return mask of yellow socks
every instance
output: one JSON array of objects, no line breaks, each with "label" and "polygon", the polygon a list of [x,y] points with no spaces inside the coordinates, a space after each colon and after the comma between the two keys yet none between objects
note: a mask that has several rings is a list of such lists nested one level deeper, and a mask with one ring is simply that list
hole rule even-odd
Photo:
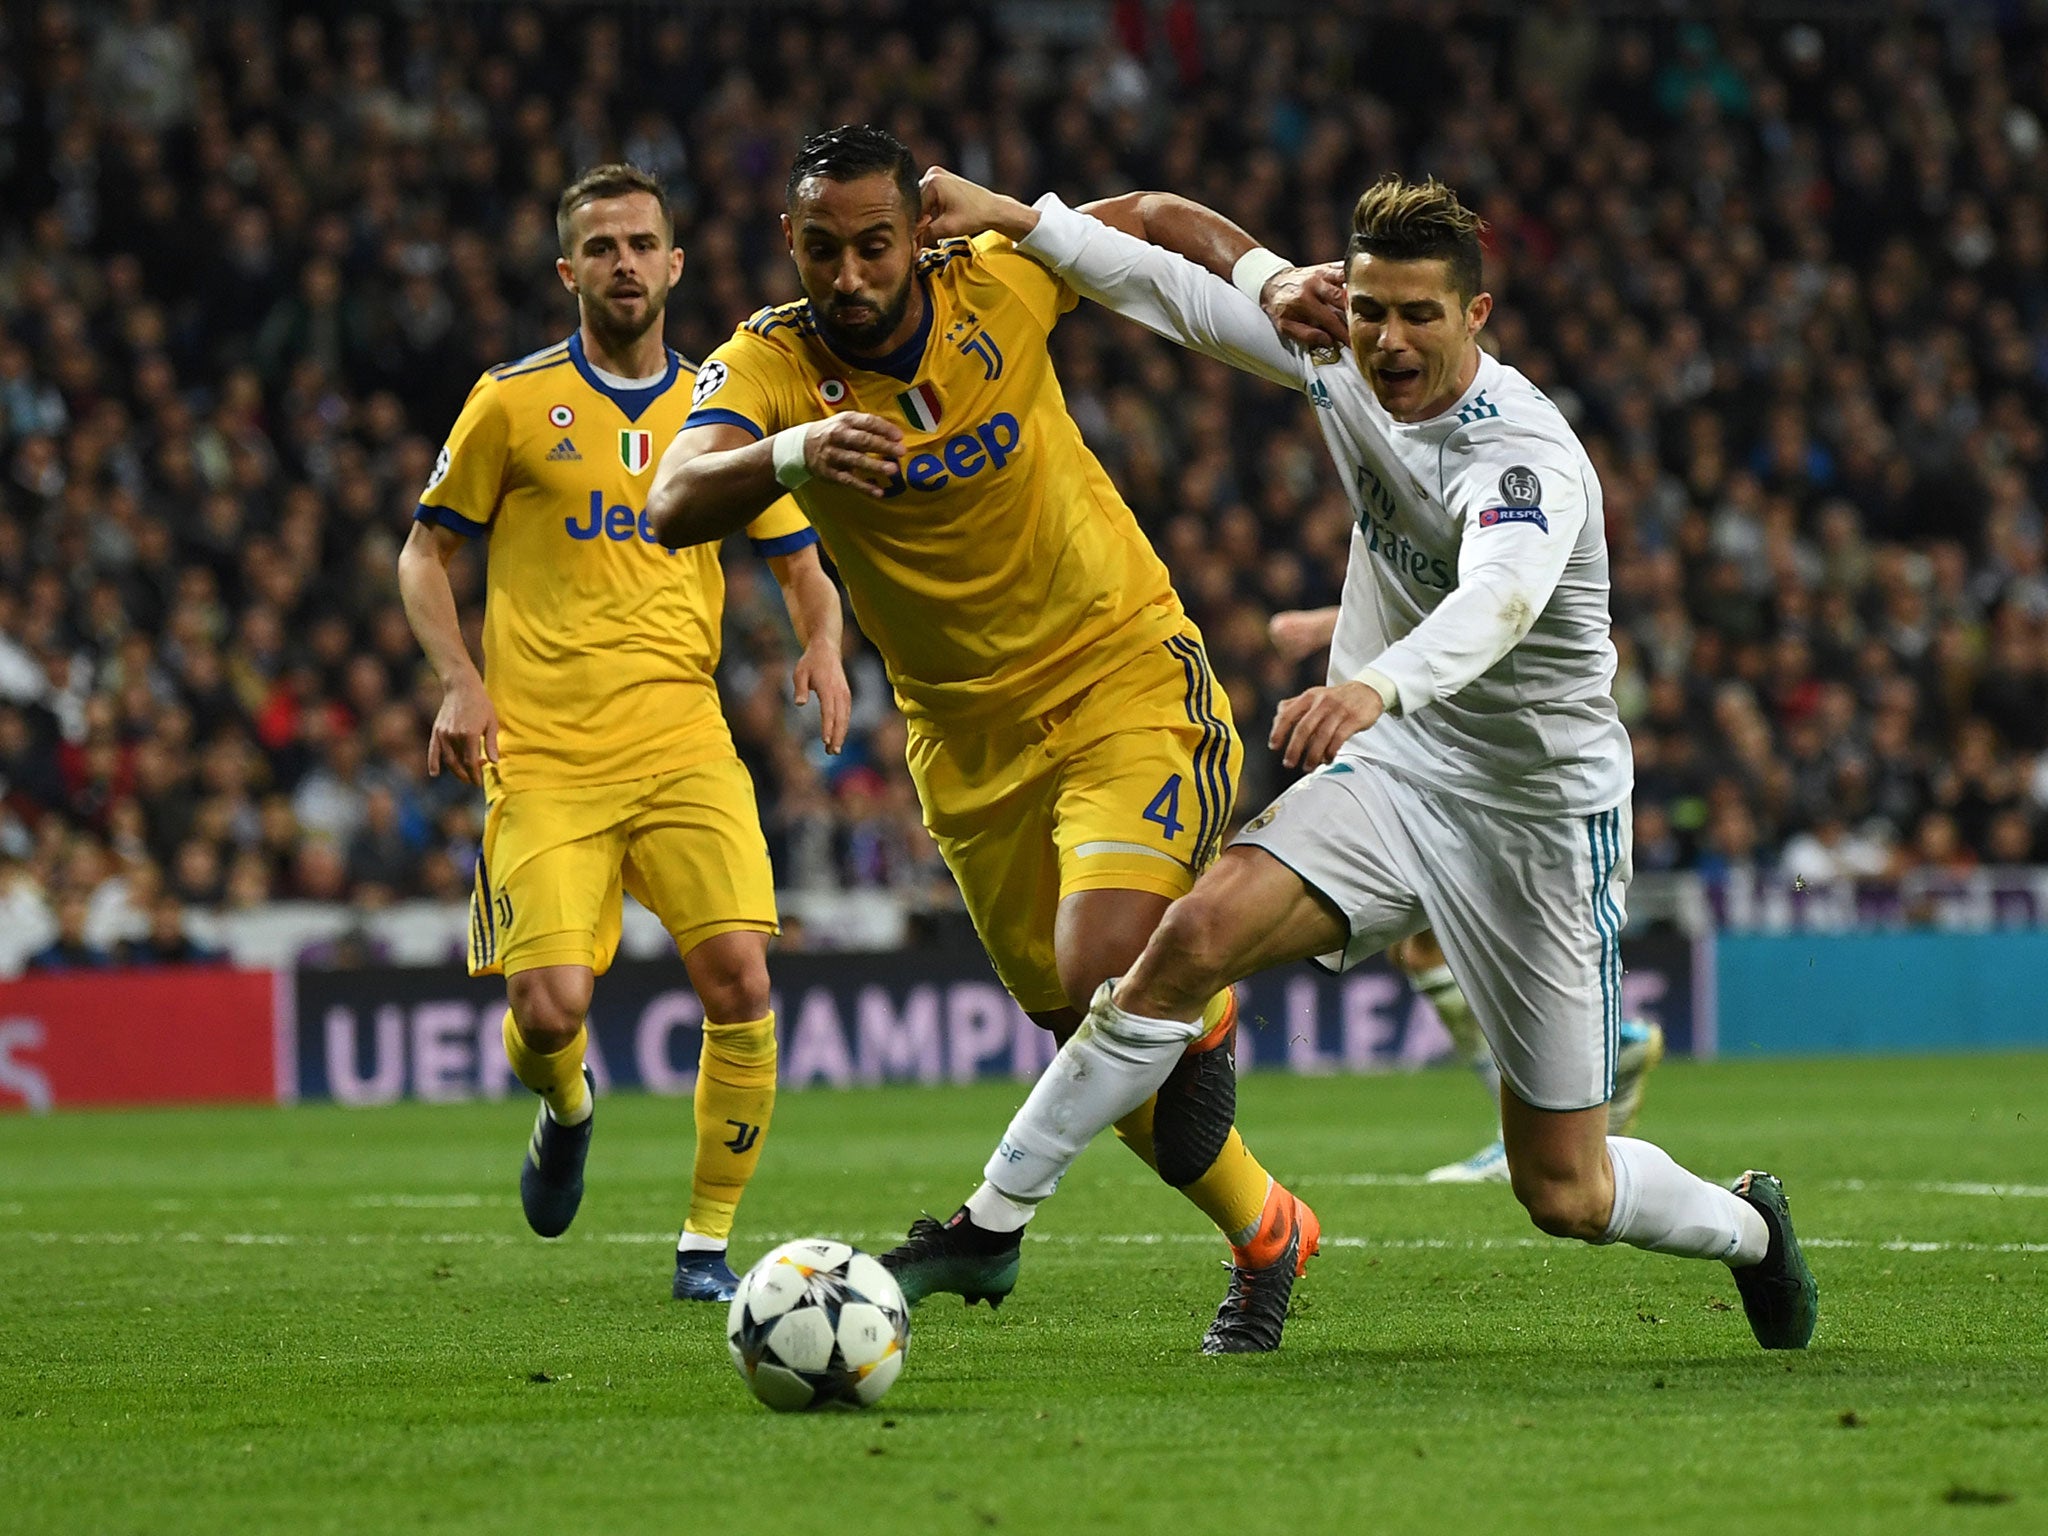
[{"label": "yellow socks", "polygon": [[1157,1098],[1155,1094],[1113,1125],[1116,1134],[1122,1142],[1156,1172],[1157,1162],[1154,1149],[1153,1126]]},{"label": "yellow socks", "polygon": [[509,1008],[504,1016],[502,1030],[505,1049],[511,1068],[519,1081],[542,1097],[556,1122],[573,1126],[590,1117],[592,1101],[582,1070],[587,1039],[587,1027],[581,1027],[568,1045],[546,1055],[533,1049],[525,1041]]},{"label": "yellow socks", "polygon": [[1256,1233],[1271,1181],[1270,1176],[1233,1127],[1215,1161],[1195,1182],[1182,1187],[1182,1193],[1209,1217],[1233,1245],[1241,1246]]},{"label": "yellow socks", "polygon": [[705,1022],[695,1098],[696,1149],[690,1209],[683,1234],[723,1242],[729,1237],[738,1203],[759,1161],[762,1141],[772,1116],[776,1089],[776,1049],[773,1014],[758,1020],[738,1023]]}]

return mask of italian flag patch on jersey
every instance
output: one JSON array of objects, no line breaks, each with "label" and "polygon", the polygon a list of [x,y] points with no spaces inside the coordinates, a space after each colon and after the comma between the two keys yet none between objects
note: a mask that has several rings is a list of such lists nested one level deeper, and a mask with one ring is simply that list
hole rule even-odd
[{"label": "italian flag patch on jersey", "polygon": [[929,382],[921,383],[897,396],[897,401],[909,423],[918,430],[926,432],[935,431],[940,424],[940,404],[938,394]]},{"label": "italian flag patch on jersey", "polygon": [[622,463],[630,472],[637,474],[643,471],[651,460],[651,432],[644,430],[620,430],[619,435],[619,452]]}]

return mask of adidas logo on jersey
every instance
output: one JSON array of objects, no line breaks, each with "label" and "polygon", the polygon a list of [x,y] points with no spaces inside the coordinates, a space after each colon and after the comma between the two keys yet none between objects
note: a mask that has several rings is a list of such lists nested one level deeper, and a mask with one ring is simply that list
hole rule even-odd
[{"label": "adidas logo on jersey", "polygon": [[580,461],[582,457],[570,438],[564,437],[545,457],[547,461],[557,462],[568,461]]}]

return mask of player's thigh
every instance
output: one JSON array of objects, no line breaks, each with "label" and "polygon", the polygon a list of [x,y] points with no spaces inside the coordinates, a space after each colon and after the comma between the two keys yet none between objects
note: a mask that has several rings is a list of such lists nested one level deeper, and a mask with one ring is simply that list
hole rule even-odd
[{"label": "player's thigh", "polygon": [[553,965],[603,970],[611,957],[600,942],[608,913],[615,928],[625,842],[612,798],[586,789],[503,791],[489,806],[471,901],[468,959],[471,974],[515,974]]},{"label": "player's thigh", "polygon": [[1419,851],[1426,865],[1425,899],[1438,941],[1473,1010],[1511,1093],[1536,1111],[1573,1112],[1603,1105],[1612,1094],[1621,1016],[1621,934],[1630,869],[1628,814],[1625,807],[1589,817],[1535,817],[1495,811],[1430,795],[1435,820]]},{"label": "player's thigh", "polygon": [[662,777],[647,788],[625,830],[624,887],[656,915],[686,958],[708,940],[733,931],[770,935],[778,930],[772,871],[750,775],[735,755],[725,754]]},{"label": "player's thigh", "polygon": [[906,763],[923,805],[925,824],[956,882],[965,907],[1001,981],[1022,1008],[1032,1015],[1059,1011],[1069,1006],[1057,964],[1054,935],[1060,893],[1058,852],[1053,838],[1055,776],[1042,750],[1045,732],[1029,726],[943,735],[923,729],[910,733]]},{"label": "player's thigh", "polygon": [[[1343,757],[1298,781],[1246,825],[1225,855],[1256,851],[1289,872],[1308,899],[1294,899],[1285,922],[1275,912],[1270,942],[1256,953],[1266,965],[1306,955],[1328,969],[1346,970],[1429,926],[1416,879],[1414,837],[1403,803],[1402,786],[1377,765],[1354,757]],[[1292,889],[1265,871],[1264,886]]]},{"label": "player's thigh", "polygon": [[1060,898],[1054,932],[1054,950],[1062,986],[1072,1008],[1085,1011],[1100,983],[1124,974],[1138,958],[1171,902],[1169,897],[1149,890],[1106,887],[1075,890]]},{"label": "player's thigh", "polygon": [[1257,846],[1233,843],[1197,881],[1189,894],[1169,908],[1155,941],[1163,957],[1197,971],[1219,984],[1238,980],[1274,966],[1342,950],[1349,934],[1348,922],[1331,900],[1301,878],[1297,872]]}]

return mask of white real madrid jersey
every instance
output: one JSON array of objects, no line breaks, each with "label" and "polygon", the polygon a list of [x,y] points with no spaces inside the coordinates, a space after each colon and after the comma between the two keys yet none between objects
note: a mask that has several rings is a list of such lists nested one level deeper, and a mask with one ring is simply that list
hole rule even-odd
[{"label": "white real madrid jersey", "polygon": [[1048,197],[1039,200],[1040,224],[1019,247],[1049,264],[1080,292],[1184,345],[1308,394],[1357,518],[1330,665],[1331,682],[1350,680],[1370,664],[1396,684],[1399,710],[1356,738],[1350,748],[1441,789],[1496,808],[1548,815],[1587,815],[1619,805],[1632,790],[1632,756],[1611,692],[1617,658],[1610,638],[1609,575],[1599,481],[1583,448],[1554,405],[1516,370],[1482,354],[1475,380],[1451,408],[1424,422],[1392,420],[1348,352],[1322,364],[1282,342],[1259,307],[1229,284],[1175,254],[1121,233]]}]

